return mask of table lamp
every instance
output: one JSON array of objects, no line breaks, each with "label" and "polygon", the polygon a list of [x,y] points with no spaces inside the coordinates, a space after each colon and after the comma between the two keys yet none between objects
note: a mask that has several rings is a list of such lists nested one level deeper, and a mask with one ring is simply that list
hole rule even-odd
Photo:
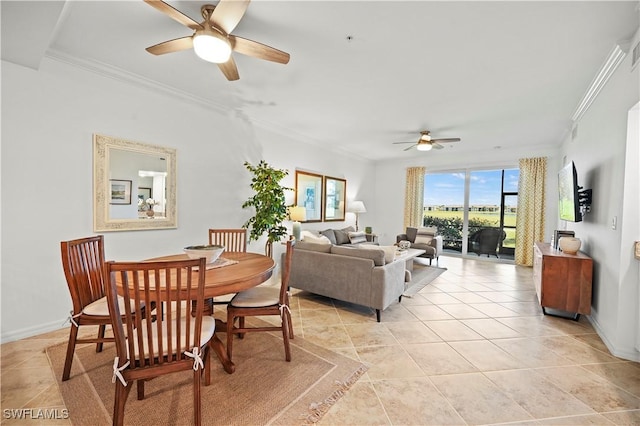
[{"label": "table lamp", "polygon": [[293,235],[296,241],[300,241],[301,227],[301,221],[306,221],[306,208],[302,206],[293,206],[289,208],[289,216],[293,223]]},{"label": "table lamp", "polygon": [[358,231],[358,217],[360,213],[366,213],[366,209],[364,204],[363,201],[352,201],[349,205],[349,212],[355,213],[356,217],[356,231]]}]

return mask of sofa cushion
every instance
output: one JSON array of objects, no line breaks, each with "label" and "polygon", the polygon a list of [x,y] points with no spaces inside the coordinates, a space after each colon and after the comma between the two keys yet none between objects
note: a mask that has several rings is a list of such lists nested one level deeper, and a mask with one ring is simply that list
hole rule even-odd
[{"label": "sofa cushion", "polygon": [[415,242],[415,240],[417,233],[417,228],[409,227],[407,227],[406,230],[406,234],[407,238],[411,243]]},{"label": "sofa cushion", "polygon": [[418,235],[428,235],[435,236],[437,233],[437,227],[432,226],[430,227],[423,227],[418,229],[417,232]]},{"label": "sofa cushion", "polygon": [[331,244],[337,244],[337,243],[334,231],[333,229],[327,229],[323,231],[321,231],[321,235],[323,235],[327,237],[330,240]]},{"label": "sofa cushion", "polygon": [[366,242],[366,235],[364,231],[361,231],[357,232],[348,232],[348,236],[351,244],[356,244]]},{"label": "sofa cushion", "polygon": [[384,259],[386,264],[393,262],[395,258],[397,251],[397,247],[393,246],[380,246],[376,245],[362,244],[357,247],[367,250],[380,250],[384,252]]},{"label": "sofa cushion", "polygon": [[330,253],[332,245],[331,244],[317,243],[312,242],[308,241],[301,241],[296,243],[294,247],[295,250],[305,250],[326,253]]},{"label": "sofa cushion", "polygon": [[384,266],[385,264],[384,251],[379,249],[379,246],[371,246],[377,249],[377,250],[366,249],[362,248],[344,247],[337,245],[333,245],[335,246],[331,246],[331,253],[346,256],[356,257],[373,260],[375,266]]},{"label": "sofa cushion", "polygon": [[414,244],[430,244],[433,238],[433,236],[431,235],[417,234],[415,239]]}]

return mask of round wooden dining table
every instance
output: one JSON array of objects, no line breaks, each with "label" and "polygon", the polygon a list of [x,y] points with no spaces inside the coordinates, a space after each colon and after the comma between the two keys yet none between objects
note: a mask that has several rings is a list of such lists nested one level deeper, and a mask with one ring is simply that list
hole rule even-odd
[{"label": "round wooden dining table", "polygon": [[[213,297],[236,293],[256,286],[268,280],[272,275],[275,263],[271,257],[255,253],[241,252],[224,252],[218,262],[227,260],[229,264],[219,267],[207,268],[205,275],[205,287],[204,291],[205,301],[205,314],[213,315]],[[235,371],[235,366],[228,357],[223,344],[214,333],[211,343],[211,347],[218,357],[226,372],[230,374]],[[148,259],[144,261],[184,260],[189,258],[185,253]],[[216,320],[216,329],[226,330],[226,324],[220,320]]]}]

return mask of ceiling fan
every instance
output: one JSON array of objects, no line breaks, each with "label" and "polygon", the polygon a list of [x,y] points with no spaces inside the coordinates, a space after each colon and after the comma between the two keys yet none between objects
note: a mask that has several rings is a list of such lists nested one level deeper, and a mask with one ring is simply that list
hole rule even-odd
[{"label": "ceiling fan", "polygon": [[230,34],[235,28],[244,15],[251,0],[220,0],[217,5],[204,4],[201,8],[203,20],[200,24],[163,1],[159,0],[143,0],[148,4],[171,18],[193,30],[192,35],[163,42],[146,48],[149,53],[160,55],[176,52],[193,48],[196,54],[206,61],[216,63],[222,72],[229,81],[239,80],[238,68],[230,52],[234,51],[249,56],[278,63],[287,64],[290,58],[289,54],[258,42]]},{"label": "ceiling fan", "polygon": [[424,130],[420,132],[421,135],[417,142],[394,142],[394,144],[413,144],[403,150],[407,151],[415,147],[420,151],[430,151],[432,148],[441,149],[445,147],[439,144],[442,143],[457,142],[461,140],[460,138],[441,138],[435,139],[430,136],[430,131]]}]

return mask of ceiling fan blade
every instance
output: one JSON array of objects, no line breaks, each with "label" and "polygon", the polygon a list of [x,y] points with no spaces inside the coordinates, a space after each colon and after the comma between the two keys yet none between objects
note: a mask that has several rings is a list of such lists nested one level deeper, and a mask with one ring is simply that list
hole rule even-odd
[{"label": "ceiling fan blade", "polygon": [[411,149],[416,146],[417,146],[417,143],[413,143],[413,145],[409,146],[410,147],[404,149],[403,151],[407,151]]},{"label": "ceiling fan blade", "polygon": [[235,28],[245,13],[250,1],[251,0],[220,0],[210,17],[210,21],[217,27],[223,30],[225,33],[230,34]]},{"label": "ceiling fan blade", "polygon": [[391,144],[416,144],[416,142],[394,142]]},{"label": "ceiling fan blade", "polygon": [[434,142],[433,140],[431,143],[433,149],[443,149],[444,147],[444,146]]},{"label": "ceiling fan blade", "polygon": [[239,53],[265,60],[283,64],[287,64],[290,58],[289,54],[274,48],[252,40],[240,37],[229,35],[229,39],[233,47],[233,50]]},{"label": "ceiling fan blade", "polygon": [[217,64],[220,69],[229,81],[234,81],[239,79],[239,75],[238,71],[237,66],[232,56],[231,56],[227,62]]},{"label": "ceiling fan blade", "polygon": [[189,17],[185,15],[179,11],[163,1],[159,0],[143,0],[148,4],[171,18],[184,25],[194,30],[203,29],[203,26]]},{"label": "ceiling fan blade", "polygon": [[192,36],[188,36],[179,38],[163,42],[147,48],[145,49],[150,53],[156,55],[160,55],[190,49],[193,47],[193,40]]},{"label": "ceiling fan blade", "polygon": [[446,143],[451,142],[457,142],[462,140],[459,138],[439,138],[437,139],[432,139],[432,142]]}]

